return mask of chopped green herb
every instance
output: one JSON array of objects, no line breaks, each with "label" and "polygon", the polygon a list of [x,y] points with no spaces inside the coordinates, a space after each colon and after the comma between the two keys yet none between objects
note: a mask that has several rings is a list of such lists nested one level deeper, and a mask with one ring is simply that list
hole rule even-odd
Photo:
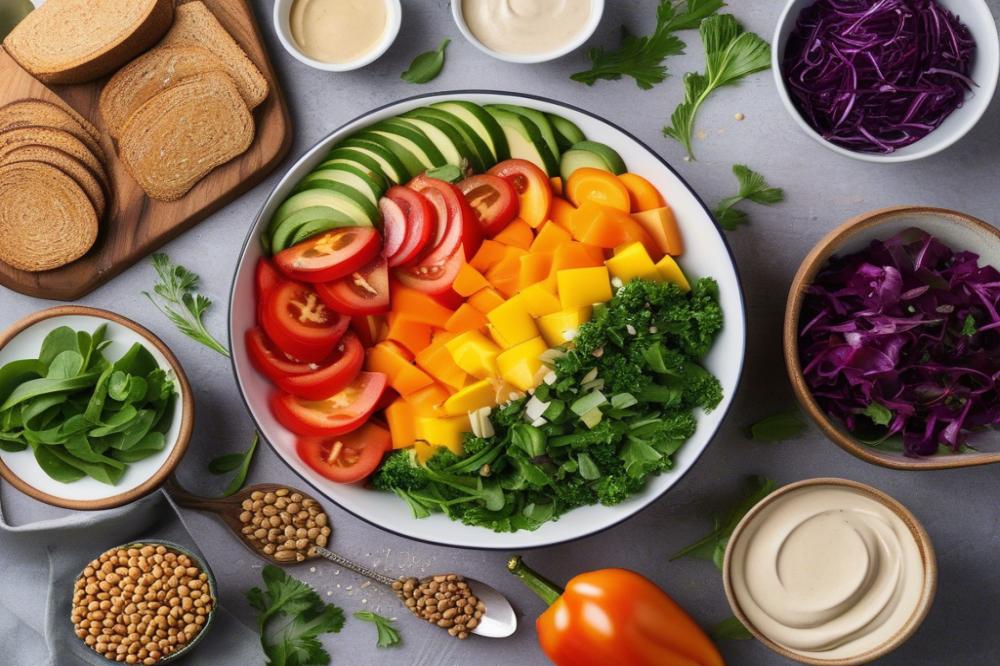
[{"label": "chopped green herb", "polygon": [[961,335],[968,337],[976,335],[978,328],[976,324],[976,321],[973,315],[969,314],[964,320]]},{"label": "chopped green herb", "polygon": [[209,464],[208,469],[210,473],[218,475],[225,474],[232,471],[237,471],[223,492],[223,497],[231,496],[240,490],[244,484],[259,441],[259,433],[255,432],[250,446],[245,452],[222,455],[213,459]]},{"label": "chopped green herb", "polygon": [[741,622],[735,617],[730,617],[716,625],[710,632],[710,636],[714,642],[718,642],[726,640],[746,640],[753,639],[753,636]]},{"label": "chopped green herb", "polygon": [[425,52],[416,56],[406,71],[402,73],[401,78],[405,81],[416,84],[426,83],[436,78],[444,66],[445,58],[445,51],[451,40],[446,38],[442,42],[437,49]]},{"label": "chopped green herb", "polygon": [[377,647],[384,648],[400,643],[400,637],[398,632],[393,625],[390,619],[369,611],[358,611],[353,614],[355,618],[364,621],[373,623],[377,631]]},{"label": "chopped green herb", "polygon": [[668,72],[662,61],[671,56],[682,54],[686,44],[675,35],[678,31],[698,28],[706,17],[714,14],[726,4],[721,0],[688,0],[684,2],[676,0],[661,0],[657,8],[656,27],[652,35],[639,37],[631,35],[623,26],[621,45],[617,51],[608,51],[601,48],[593,48],[587,53],[591,63],[591,69],[573,74],[570,79],[592,86],[598,80],[618,80],[625,76],[631,76],[641,89],[648,90],[665,79]]},{"label": "chopped green herb", "polygon": [[883,405],[877,402],[871,402],[864,411],[863,414],[869,418],[875,425],[882,426],[887,426],[891,423],[893,416],[893,412]]},{"label": "chopped green herb", "polygon": [[448,164],[434,169],[427,170],[426,175],[433,178],[451,183],[456,183],[464,178],[465,174],[460,167],[452,164]]},{"label": "chopped green herb", "polygon": [[763,176],[744,165],[738,164],[733,166],[733,172],[739,182],[739,189],[737,194],[720,201],[715,211],[716,217],[722,227],[728,231],[733,231],[740,225],[746,223],[747,217],[746,213],[734,207],[745,200],[764,205],[771,205],[784,201],[784,193],[782,189],[770,187]]},{"label": "chopped green herb", "polygon": [[769,416],[751,425],[747,430],[748,437],[754,440],[764,442],[779,442],[794,439],[801,436],[807,430],[807,425],[798,410],[790,410]]},{"label": "chopped green herb", "polygon": [[207,330],[202,320],[203,313],[212,305],[212,300],[197,292],[199,276],[180,265],[172,264],[166,254],[158,253],[153,255],[152,262],[160,280],[154,287],[154,293],[165,302],[162,306],[150,292],[143,292],[158,309],[171,320],[183,334],[228,358],[230,354],[228,349],[214,338]]}]

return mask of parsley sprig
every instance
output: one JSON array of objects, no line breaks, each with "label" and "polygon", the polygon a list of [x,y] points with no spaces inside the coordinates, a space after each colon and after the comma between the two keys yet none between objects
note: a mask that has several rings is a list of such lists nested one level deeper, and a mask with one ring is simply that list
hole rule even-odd
[{"label": "parsley sprig", "polygon": [[213,304],[209,298],[197,292],[199,280],[199,276],[181,265],[173,264],[166,254],[158,253],[153,255],[152,262],[160,280],[153,288],[154,294],[163,300],[162,304],[150,292],[142,292],[183,334],[228,358],[230,354],[229,350],[211,335],[202,321],[203,314]]},{"label": "parsley sprig", "polygon": [[628,33],[627,29],[622,28],[623,36],[619,49],[610,51],[595,47],[588,52],[592,68],[572,75],[572,79],[590,86],[599,80],[618,80],[625,76],[632,77],[640,89],[647,90],[666,79],[667,69],[662,63],[667,57],[683,54],[686,44],[674,34],[679,31],[698,28],[705,18],[714,14],[726,4],[721,0],[689,0],[685,3],[679,0],[661,0],[657,9],[657,24],[652,36],[635,36]]},{"label": "parsley sprig", "polygon": [[772,205],[784,201],[784,193],[782,189],[769,186],[764,176],[745,165],[738,164],[733,166],[733,172],[739,182],[739,188],[736,195],[723,199],[716,207],[715,214],[721,226],[728,231],[734,231],[738,226],[747,222],[747,213],[734,207],[745,200],[764,205]]},{"label": "parsley sprig", "polygon": [[357,611],[352,615],[357,619],[375,624],[377,632],[377,647],[384,648],[398,644],[401,640],[398,632],[393,625],[390,619],[369,611]]}]

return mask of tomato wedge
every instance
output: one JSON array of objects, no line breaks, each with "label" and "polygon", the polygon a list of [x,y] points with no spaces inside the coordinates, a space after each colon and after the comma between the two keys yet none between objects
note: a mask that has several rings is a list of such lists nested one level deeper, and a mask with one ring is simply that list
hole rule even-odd
[{"label": "tomato wedge", "polygon": [[331,357],[319,369],[311,368],[307,374],[286,375],[277,377],[274,381],[279,388],[295,396],[313,400],[321,400],[340,392],[352,382],[361,370],[365,357],[364,349],[358,337],[351,332],[347,332],[341,340]]},{"label": "tomato wedge", "polygon": [[317,285],[316,289],[324,303],[338,312],[352,316],[381,314],[388,311],[390,303],[388,266],[386,258],[379,256],[367,265],[349,275],[332,282]]},{"label": "tomato wedge", "polygon": [[350,328],[359,338],[365,348],[373,346],[379,339],[382,328],[384,324],[384,319],[377,316],[353,316],[351,320]]},{"label": "tomato wedge", "polygon": [[407,264],[416,260],[427,249],[435,230],[437,219],[434,209],[426,198],[414,190],[401,186],[392,186],[380,201],[380,212],[382,213],[384,238],[383,254],[387,259],[390,267]]},{"label": "tomato wedge", "polygon": [[352,433],[340,436],[316,437],[301,438],[297,441],[296,450],[299,456],[309,467],[331,481],[348,484],[362,481],[373,473],[381,461],[383,455],[392,448],[390,433],[387,429],[373,423],[368,423]]},{"label": "tomato wedge", "polygon": [[275,262],[284,274],[293,279],[313,283],[331,281],[350,274],[366,264],[378,255],[381,244],[381,237],[375,229],[370,227],[345,227],[331,230],[317,235],[282,251],[275,256]]},{"label": "tomato wedge", "polygon": [[413,266],[401,267],[396,269],[395,274],[398,280],[405,286],[415,289],[432,296],[438,296],[446,294],[452,289],[452,285],[462,266],[465,262],[465,254],[461,244],[452,255],[440,260],[434,260],[430,257]]},{"label": "tomato wedge", "polygon": [[550,181],[544,172],[532,163],[521,159],[511,159],[502,162],[489,169],[488,174],[500,177],[511,183],[518,195],[519,201],[519,217],[535,229],[547,220],[552,201],[552,189]]},{"label": "tomato wedge", "polygon": [[329,356],[346,331],[350,322],[349,318],[334,311],[324,304],[313,287],[306,284],[284,280],[269,293],[261,309],[261,324],[266,334],[283,353],[305,362],[321,362]]},{"label": "tomato wedge", "polygon": [[387,383],[387,377],[383,373],[367,372],[363,371],[343,390],[322,400],[312,400],[301,398],[285,392],[277,393],[271,398],[272,413],[281,425],[298,435],[317,436],[336,436],[352,432],[364,424],[377,405]]},{"label": "tomato wedge", "polygon": [[260,303],[273,288],[283,281],[282,277],[272,262],[272,261],[265,257],[261,257],[258,261],[255,272],[256,297]]},{"label": "tomato wedge", "polygon": [[460,190],[450,183],[421,174],[409,182],[408,187],[422,193],[438,211],[438,221],[439,229],[437,240],[422,261],[427,261],[431,264],[440,263],[452,255],[460,245],[464,245],[468,258],[475,254],[481,244],[482,234],[474,213]]},{"label": "tomato wedge", "polygon": [[495,235],[517,216],[519,208],[517,193],[510,182],[498,176],[486,174],[472,176],[458,183],[458,187],[477,216],[481,229],[485,235],[491,237]]},{"label": "tomato wedge", "polygon": [[277,348],[259,327],[246,331],[245,340],[248,355],[254,367],[273,382],[292,376],[308,374],[315,369],[311,364],[299,361],[287,355]]}]

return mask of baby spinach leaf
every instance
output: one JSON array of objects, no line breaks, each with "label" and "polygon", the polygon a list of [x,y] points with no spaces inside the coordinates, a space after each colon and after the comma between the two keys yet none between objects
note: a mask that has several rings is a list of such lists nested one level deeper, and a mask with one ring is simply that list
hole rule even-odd
[{"label": "baby spinach leaf", "polygon": [[86,476],[86,473],[74,466],[68,464],[55,454],[54,447],[32,444],[32,448],[36,461],[40,467],[50,478],[63,483],[70,483],[78,480]]},{"label": "baby spinach leaf", "polygon": [[425,52],[416,56],[406,71],[402,73],[401,78],[405,81],[416,84],[426,83],[436,78],[444,66],[445,58],[445,51],[451,40],[446,38],[442,42],[437,49]]},{"label": "baby spinach leaf", "polygon": [[52,379],[66,379],[78,376],[84,367],[84,358],[77,350],[67,350],[57,355],[49,365],[46,377]]},{"label": "baby spinach leaf", "polygon": [[126,463],[131,463],[139,461],[154,455],[165,448],[166,442],[163,434],[158,432],[149,432],[132,447],[126,450],[120,449],[113,449],[109,454],[114,458]]},{"label": "baby spinach leaf", "polygon": [[24,359],[10,362],[0,368],[0,401],[5,400],[16,387],[29,380],[43,377],[46,372],[46,365],[37,359]]},{"label": "baby spinach leaf", "polygon": [[42,378],[31,380],[18,386],[0,407],[0,412],[34,398],[53,393],[68,392],[83,389],[94,385],[99,377],[99,373],[86,373],[75,377],[62,379]]},{"label": "baby spinach leaf", "polygon": [[78,340],[76,332],[71,328],[67,326],[62,326],[53,330],[44,338],[39,355],[38,360],[48,367],[59,354],[65,351],[79,351]]},{"label": "baby spinach leaf", "polygon": [[104,464],[117,469],[124,469],[124,463],[104,455],[95,451],[86,435],[80,434],[76,434],[67,438],[64,445],[67,452],[79,459],[86,462]]}]

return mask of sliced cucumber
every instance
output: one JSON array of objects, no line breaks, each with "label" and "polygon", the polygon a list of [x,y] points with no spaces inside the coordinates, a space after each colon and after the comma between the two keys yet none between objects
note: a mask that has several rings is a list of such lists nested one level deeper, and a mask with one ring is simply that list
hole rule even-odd
[{"label": "sliced cucumber", "polygon": [[435,121],[446,124],[454,128],[466,142],[477,159],[470,159],[473,165],[473,169],[478,172],[485,171],[495,163],[495,157],[491,149],[482,138],[468,124],[452,113],[431,107],[420,107],[404,114],[404,117],[418,118],[429,121]]},{"label": "sliced cucumber", "polygon": [[436,146],[449,164],[461,167],[467,164],[471,165],[474,171],[479,172],[485,170],[476,152],[468,143],[459,131],[449,123],[436,118],[424,117],[408,113],[396,118],[400,122],[407,123],[422,131]]},{"label": "sliced cucumber", "polygon": [[386,147],[384,140],[379,137],[375,139],[358,137],[351,137],[339,143],[337,147],[330,153],[331,157],[336,150],[342,147],[360,152],[373,159],[379,164],[383,172],[390,181],[397,184],[407,181],[412,177],[406,167],[393,151]]},{"label": "sliced cucumber", "polygon": [[273,226],[269,233],[269,243],[265,244],[270,251],[275,254],[294,244],[293,240],[299,231],[307,227],[313,231],[310,235],[335,228],[356,226],[351,218],[340,212],[325,206],[312,206],[300,209],[289,215],[282,221]]},{"label": "sliced cucumber", "polygon": [[361,210],[372,225],[379,217],[377,204],[371,202],[364,192],[341,182],[325,179],[315,179],[296,188],[295,193],[319,190],[327,190],[337,193],[350,201]]},{"label": "sliced cucumber", "polygon": [[421,131],[412,126],[394,119],[388,119],[375,124],[368,128],[367,132],[380,135],[402,147],[416,159],[419,165],[418,173],[430,168],[441,166],[447,163],[444,157],[431,140]]},{"label": "sliced cucumber", "polygon": [[[296,212],[305,208],[317,206],[323,206],[347,216],[355,226],[373,226],[376,217],[369,214],[368,210],[349,195],[342,190],[343,186],[337,183],[328,183],[331,187],[319,187],[294,194],[279,207],[272,219],[272,226],[279,224]],[[356,196],[368,203],[361,195],[355,192]]]},{"label": "sliced cucumber", "polygon": [[378,201],[386,189],[380,176],[374,178],[352,165],[344,163],[332,163],[323,166],[307,175],[296,189],[302,191],[318,186],[320,181],[327,181],[340,183],[364,195],[373,207],[377,207]]},{"label": "sliced cucumber", "polygon": [[[486,109],[497,108],[523,116],[528,120],[535,125],[544,140],[547,147],[551,155],[551,162],[557,165],[562,152],[557,143],[555,133],[552,126],[545,114],[539,111],[522,106],[503,104],[496,105],[489,105]],[[556,175],[551,171],[549,175]]]},{"label": "sliced cucumber", "polygon": [[561,152],[568,150],[575,144],[581,142],[586,141],[586,137],[577,125],[563,117],[552,113],[545,113],[546,116],[552,126],[555,133],[555,138]]},{"label": "sliced cucumber", "polygon": [[474,103],[458,100],[435,103],[431,107],[453,114],[469,126],[483,141],[489,148],[493,156],[494,163],[508,159],[511,155],[506,139],[506,134],[493,117],[482,107]]},{"label": "sliced cucumber", "polygon": [[354,166],[370,177],[382,182],[385,187],[391,182],[388,175],[378,161],[374,158],[360,150],[345,148],[334,148],[317,168],[318,170],[334,164],[346,164]]},{"label": "sliced cucumber", "polygon": [[491,106],[488,111],[503,129],[510,153],[511,158],[525,159],[535,164],[549,175],[556,175],[559,171],[559,166],[540,133],[536,125],[522,115]]}]

